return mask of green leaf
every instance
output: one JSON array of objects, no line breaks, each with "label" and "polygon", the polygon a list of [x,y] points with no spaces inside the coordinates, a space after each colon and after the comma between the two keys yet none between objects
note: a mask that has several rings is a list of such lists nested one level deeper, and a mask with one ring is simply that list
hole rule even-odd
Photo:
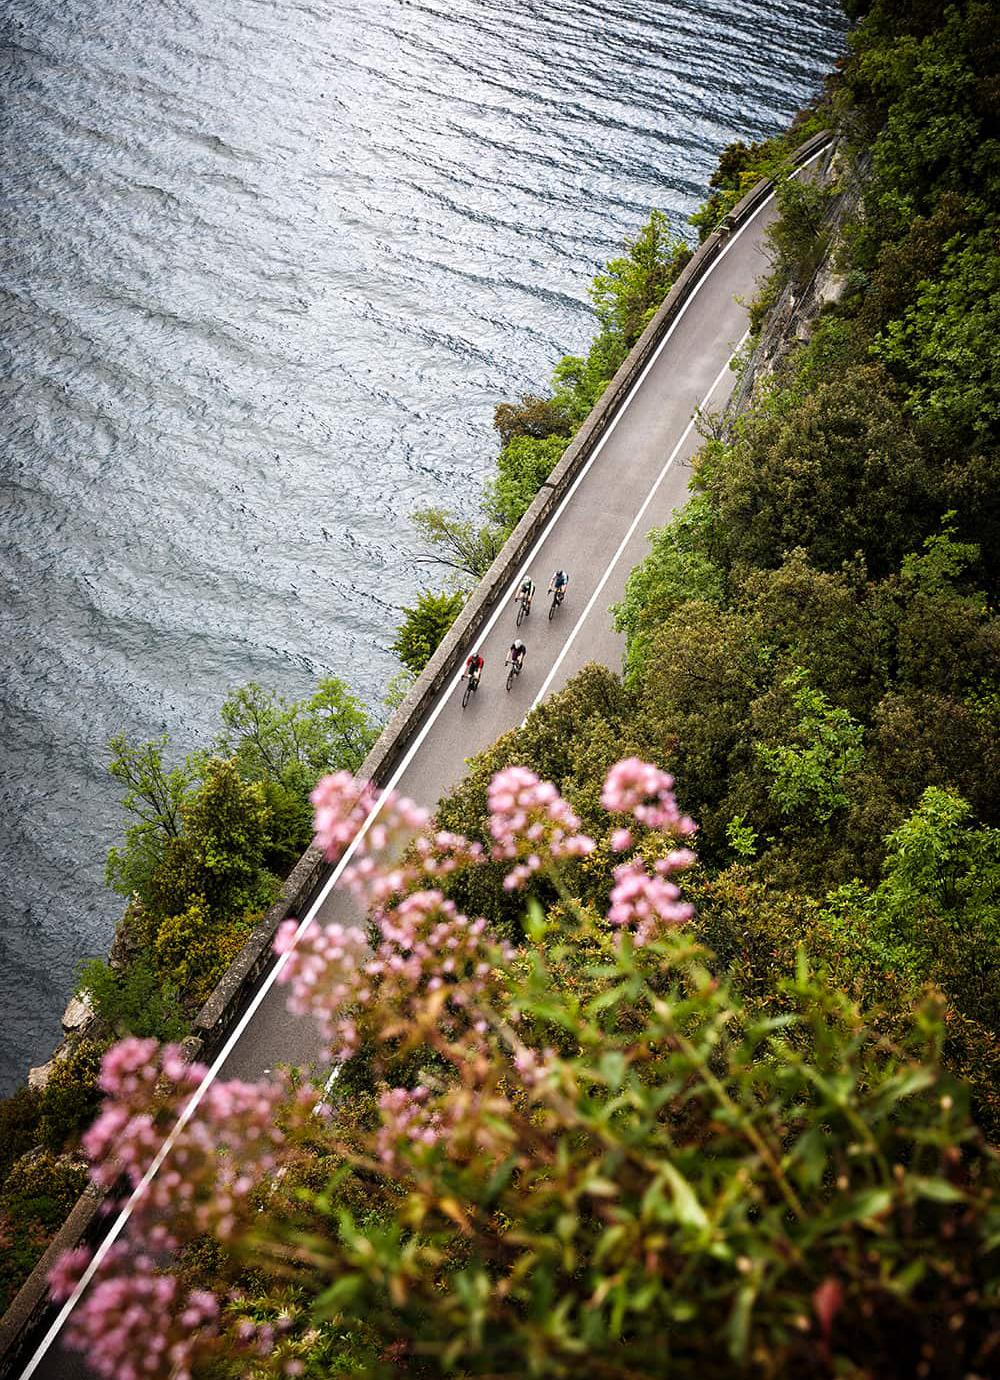
[{"label": "green leaf", "polygon": [[738,1292],[730,1318],[728,1329],[731,1355],[738,1364],[743,1365],[746,1361],[752,1312],[757,1292],[756,1284],[746,1283]]},{"label": "green leaf", "polygon": [[709,1220],[690,1184],[671,1163],[665,1162],[661,1170],[661,1177],[669,1183],[672,1191],[674,1208],[678,1221],[686,1225],[701,1229],[708,1227]]},{"label": "green leaf", "polygon": [[966,1194],[946,1180],[934,1177],[910,1176],[906,1181],[907,1186],[918,1196],[944,1203],[961,1202],[966,1201]]},{"label": "green leaf", "polygon": [[320,1294],[313,1306],[317,1317],[332,1317],[346,1311],[363,1289],[364,1282],[359,1275],[349,1275],[341,1278]]}]

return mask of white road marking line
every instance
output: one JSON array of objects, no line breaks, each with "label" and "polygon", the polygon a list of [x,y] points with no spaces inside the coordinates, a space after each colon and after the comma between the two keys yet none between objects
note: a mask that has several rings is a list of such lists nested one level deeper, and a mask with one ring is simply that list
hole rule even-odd
[{"label": "white road marking line", "polygon": [[[135,1205],[156,1173],[250,1022],[281,973],[289,955],[306,933],[352,855],[378,814],[387,794],[394,788],[462,679],[463,671],[458,671],[381,793],[377,801],[300,924],[290,948],[279,957],[176,1122],[147,1171],[118,1214],[77,1285],[60,1310],[19,1379],[30,1380],[109,1251],[131,1217]],[[543,530],[509,589],[515,589],[596,459],[690,305],[696,300],[704,283],[740,237],[775,197],[773,191],[727,242],[688,297],[590,455]],[[496,624],[508,601],[508,592],[478,635],[484,639]],[[822,148],[795,171],[795,176],[823,153]],[[651,499],[651,492],[632,527],[631,532]],[[547,686],[555,671],[555,666],[545,682]],[[556,666],[565,654],[564,647]],[[327,1085],[336,1077],[336,1070]]]}]

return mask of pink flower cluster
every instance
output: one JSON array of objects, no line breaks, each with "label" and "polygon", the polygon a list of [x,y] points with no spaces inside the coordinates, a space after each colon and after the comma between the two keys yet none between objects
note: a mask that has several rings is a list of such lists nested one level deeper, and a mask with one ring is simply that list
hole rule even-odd
[{"label": "pink flower cluster", "polygon": [[368,996],[364,979],[364,964],[370,952],[367,936],[360,928],[333,923],[323,928],[315,926],[294,946],[299,922],[290,918],[281,923],[274,942],[274,950],[279,955],[291,950],[289,959],[277,980],[291,985],[290,1009],[296,1014],[314,1016],[331,1055],[336,1062],[343,1062],[357,1050],[359,1034],[351,1008]]},{"label": "pink flower cluster", "polygon": [[351,860],[344,869],[341,879],[366,909],[374,905],[384,905],[429,880],[443,877],[461,867],[473,865],[483,859],[483,847],[447,830],[427,836],[428,812],[407,798],[388,791],[380,800],[372,788],[342,771],[323,778],[313,792],[315,841],[332,861],[339,857],[357,836],[370,812],[378,805],[378,813],[364,834],[358,839]]},{"label": "pink flower cluster", "polygon": [[[121,1243],[110,1249],[70,1319],[67,1336],[70,1344],[86,1354],[88,1365],[100,1375],[113,1380],[147,1380],[151,1376],[170,1376],[172,1380],[192,1380],[192,1368],[216,1338],[219,1302],[210,1291],[194,1290],[182,1298],[176,1278],[160,1272],[151,1257],[141,1252],[134,1253]],[[51,1292],[58,1301],[70,1296],[89,1262],[90,1252],[84,1247],[63,1256],[49,1276]]]},{"label": "pink flower cluster", "polygon": [[[147,1185],[136,1209],[147,1245],[154,1249],[172,1248],[181,1237],[213,1229],[224,1238],[231,1234],[252,1190],[274,1169],[283,1138],[274,1123],[275,1108],[285,1094],[281,1083],[261,1084],[216,1081],[209,1086],[196,1114],[177,1133],[160,1170]],[[102,1062],[100,1085],[106,1095],[102,1111],[83,1137],[83,1146],[92,1163],[91,1176],[101,1187],[111,1188],[123,1171],[135,1188],[157,1155],[169,1128],[206,1073],[204,1066],[184,1063],[179,1046],[159,1047],[154,1040],[130,1038],[109,1049]]]},{"label": "pink flower cluster", "polygon": [[400,863],[392,866],[379,856],[368,854],[351,863],[344,873],[344,879],[363,904],[383,906],[430,880],[442,878],[461,868],[478,864],[485,857],[482,845],[450,831],[439,831],[430,836],[421,834],[416,837]]},{"label": "pink flower cluster", "polygon": [[415,1089],[394,1088],[382,1095],[379,1104],[382,1119],[376,1139],[376,1156],[386,1172],[397,1173],[404,1167],[398,1151],[400,1146],[429,1148],[441,1141],[444,1129],[440,1108],[428,1105],[429,1089],[419,1084]]},{"label": "pink flower cluster", "polygon": [[[455,1017],[462,1008],[467,1013],[462,1023],[479,1024],[474,1007],[486,991],[495,961],[509,959],[511,950],[501,947],[498,954],[487,941],[485,920],[470,921],[437,889],[413,892],[394,908],[375,914],[380,940],[372,953],[361,930],[336,925],[308,932],[292,952],[281,979],[293,984],[293,1010],[317,1016],[327,1039],[335,1044],[332,1057],[341,1061],[355,1052],[358,1042],[357,1010],[376,1007],[412,1022],[432,994],[442,994],[429,1004],[446,1033],[455,1028]],[[296,928],[294,922],[284,922],[276,946],[281,951],[288,949]]]},{"label": "pink flower cluster", "polygon": [[552,783],[541,781],[535,773],[524,767],[511,766],[493,776],[488,790],[489,828],[495,843],[491,854],[495,859],[516,860],[516,864],[505,877],[504,884],[507,889],[519,888],[536,872],[552,860],[586,855],[594,849],[594,841],[580,832],[580,821]]},{"label": "pink flower cluster", "polygon": [[634,927],[634,939],[637,946],[646,945],[659,928],[676,926],[690,920],[694,907],[679,900],[679,888],[665,876],[674,858],[674,868],[688,865],[693,856],[685,850],[675,850],[668,859],[659,860],[654,865],[654,875],[649,875],[641,862],[635,861],[616,866],[607,919],[615,927]]},{"label": "pink flower cluster", "polygon": [[314,810],[315,842],[332,862],[338,859],[353,839],[376,803],[377,795],[370,783],[359,782],[349,771],[342,770],[321,779],[310,795]]},{"label": "pink flower cluster", "polygon": [[[668,879],[671,875],[688,867],[695,861],[695,855],[686,848],[675,848],[664,857],[653,862],[652,876],[637,858],[616,868],[607,917],[612,926],[633,928],[636,945],[646,945],[659,928],[677,926],[691,918],[693,907],[680,901],[677,885]],[[672,776],[653,765],[635,758],[618,761],[608,772],[601,795],[601,804],[612,813],[629,813],[648,829],[687,838],[695,832],[694,822],[679,812],[674,795]],[[634,843],[631,830],[620,828],[613,831],[610,842],[613,850],[622,852]]]},{"label": "pink flower cluster", "polygon": [[[673,793],[674,778],[653,765],[636,758],[620,760],[608,772],[601,795],[601,803],[610,813],[631,813],[635,819],[649,828],[681,836],[690,836],[696,832],[696,826],[690,818],[679,813]],[[617,844],[613,841],[613,846],[621,848],[628,847],[630,843],[621,838]]]}]

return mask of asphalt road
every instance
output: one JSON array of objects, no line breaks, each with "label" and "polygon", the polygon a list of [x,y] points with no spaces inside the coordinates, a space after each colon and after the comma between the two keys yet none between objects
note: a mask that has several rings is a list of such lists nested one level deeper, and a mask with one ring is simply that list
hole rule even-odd
[{"label": "asphalt road", "polygon": [[[419,745],[398,780],[396,789],[431,808],[462,776],[468,759],[522,720],[537,699],[561,687],[590,660],[619,668],[625,641],[613,628],[608,606],[622,597],[627,574],[647,554],[649,529],[664,524],[686,500],[690,459],[702,442],[692,420],[696,408],[720,409],[735,379],[727,364],[748,327],[747,309],[736,298],[751,299],[756,279],[769,267],[763,251],[764,232],[775,213],[773,198],[733,237],[695,292],[535,547],[526,566],[538,588],[532,612],[519,631],[527,647],[525,667],[509,694],[505,689],[504,657],[516,632],[514,594],[520,575],[499,603],[495,620],[477,646],[486,660],[481,685],[465,711],[461,706],[462,687],[457,679],[445,687],[418,733]],[[284,988],[266,987],[233,1048],[219,1068],[220,1077],[258,1079],[279,1064],[313,1065],[323,1072],[315,1023],[286,1012]],[[84,1359],[65,1352],[58,1340],[24,1374],[52,1380],[90,1380]],[[561,566],[572,577],[566,599],[550,622],[544,593],[553,572]],[[347,897],[333,889],[319,906],[313,923],[357,916]]]}]

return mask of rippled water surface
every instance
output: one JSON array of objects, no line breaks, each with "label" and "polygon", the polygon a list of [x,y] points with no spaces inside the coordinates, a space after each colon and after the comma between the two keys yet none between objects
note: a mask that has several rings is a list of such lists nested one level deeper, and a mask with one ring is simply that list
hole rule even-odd
[{"label": "rippled water surface", "polygon": [[396,665],[389,649],[399,608],[422,584],[407,516],[420,502],[461,503],[470,511],[495,453],[494,405],[546,380],[554,360],[593,334],[586,293],[593,272],[658,205],[682,230],[726,141],[773,134],[817,87],[843,43],[839,6],[810,0],[678,0],[666,4],[583,0],[318,0],[311,5],[281,0],[8,0],[3,34],[2,353],[3,426],[0,573],[3,663],[0,818],[7,869],[0,960],[0,1091],[49,1055],[78,962],[106,950],[122,902],[102,887],[103,858],[122,822],[106,766],[108,736],[169,733],[181,751],[212,740],[225,692],[251,678],[298,698],[323,674],[341,674],[374,706]]}]

